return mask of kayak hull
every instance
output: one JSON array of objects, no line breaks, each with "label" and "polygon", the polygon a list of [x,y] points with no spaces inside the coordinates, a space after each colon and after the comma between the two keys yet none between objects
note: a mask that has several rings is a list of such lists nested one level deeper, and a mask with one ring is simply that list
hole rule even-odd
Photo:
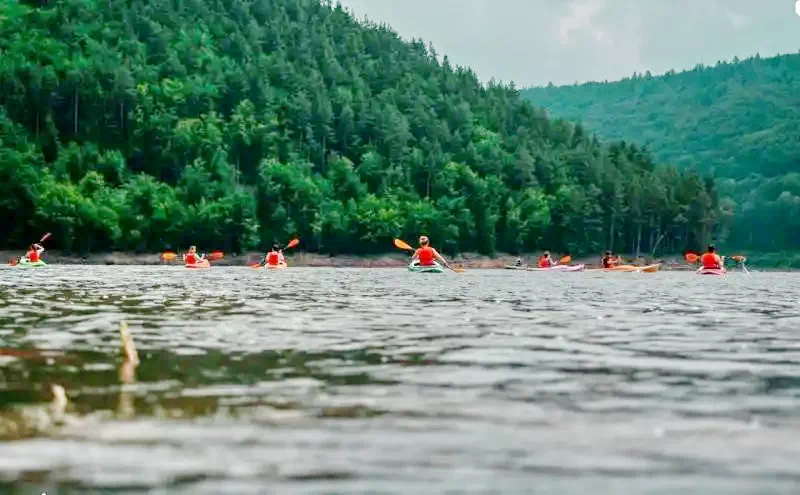
[{"label": "kayak hull", "polygon": [[505,269],[516,270],[526,270],[529,268],[528,267],[524,265],[520,266],[514,265],[505,265],[504,267]]},{"label": "kayak hull", "polygon": [[621,265],[611,268],[605,268],[600,270],[607,272],[637,272],[652,273],[660,271],[660,264],[653,264],[651,265],[642,266],[628,265]]},{"label": "kayak hull", "polygon": [[265,265],[266,270],[282,270],[287,268],[289,266],[285,263],[280,263],[282,264],[274,265]]},{"label": "kayak hull", "polygon": [[417,264],[411,264],[408,266],[408,270],[415,273],[441,273],[444,271],[444,267],[437,263],[432,264],[434,265],[425,266],[421,266]]},{"label": "kayak hull", "polygon": [[578,265],[558,265],[550,267],[544,268],[533,267],[526,269],[529,271],[542,271],[565,272],[570,272],[581,271],[585,270],[585,264],[580,264]]},{"label": "kayak hull", "polygon": [[722,269],[706,268],[701,268],[696,271],[696,274],[701,275],[714,275],[719,276],[726,275],[728,271],[723,268]]},{"label": "kayak hull", "polygon": [[35,262],[31,262],[25,259],[21,259],[17,265],[14,266],[25,269],[40,268],[46,267],[47,263],[41,260]]},{"label": "kayak hull", "polygon": [[210,262],[207,260],[200,261],[202,262],[191,264],[185,264],[186,269],[207,269],[211,267]]}]

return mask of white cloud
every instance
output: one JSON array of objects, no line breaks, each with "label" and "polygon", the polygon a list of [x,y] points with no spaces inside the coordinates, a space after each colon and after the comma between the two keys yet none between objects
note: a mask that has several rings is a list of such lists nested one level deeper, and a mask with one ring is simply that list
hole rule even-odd
[{"label": "white cloud", "polygon": [[728,19],[735,29],[743,29],[749,25],[749,19],[745,16],[736,12],[729,10],[725,10],[725,14]]},{"label": "white cloud", "polygon": [[[605,8],[606,4],[605,0],[575,0],[569,4],[569,15],[559,18],[559,36],[562,43],[571,43],[571,33],[574,31],[582,31],[592,26],[593,18]],[[597,36],[596,32],[593,36]]]}]

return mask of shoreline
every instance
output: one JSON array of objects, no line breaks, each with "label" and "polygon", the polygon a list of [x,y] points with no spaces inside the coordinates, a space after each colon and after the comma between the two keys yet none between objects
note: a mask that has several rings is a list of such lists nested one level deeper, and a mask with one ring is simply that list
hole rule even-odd
[{"label": "shoreline", "polygon": [[[341,255],[333,256],[324,254],[288,251],[286,255],[287,261],[291,267],[360,268],[402,268],[408,265],[409,256],[401,252],[376,255]],[[49,264],[82,265],[156,266],[161,265],[181,265],[181,261],[165,262],[160,260],[160,253],[141,253],[119,252],[91,253],[84,255],[68,254],[58,251],[47,251],[42,258]],[[472,269],[502,269],[507,265],[513,265],[518,256],[504,253],[499,253],[494,257],[473,253],[463,253],[447,259],[453,264]],[[246,266],[250,263],[255,263],[263,253],[254,251],[249,253],[234,255],[226,255],[224,259],[212,262],[218,266]],[[662,262],[662,270],[681,271],[694,269],[676,258],[668,258],[651,262]],[[588,268],[597,265],[597,259],[585,257],[572,260],[571,264],[585,264]],[[19,251],[2,250],[0,256],[4,262],[23,254]],[[522,256],[524,264],[531,265],[535,263],[536,255]],[[641,258],[637,264],[648,264],[652,261]]]}]

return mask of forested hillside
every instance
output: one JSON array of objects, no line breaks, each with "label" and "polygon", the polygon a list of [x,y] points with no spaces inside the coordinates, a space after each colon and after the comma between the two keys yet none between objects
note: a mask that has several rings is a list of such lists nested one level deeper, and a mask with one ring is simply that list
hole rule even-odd
[{"label": "forested hillside", "polygon": [[671,72],[663,76],[639,75],[615,83],[593,83],[561,87],[534,88],[523,91],[523,96],[546,109],[551,116],[579,120],[602,139],[628,141],[651,150],[658,160],[717,175],[721,201],[732,213],[732,228],[725,238],[730,246],[762,250],[800,249],[800,177],[800,53],[764,59],[757,57],[679,73]]},{"label": "forested hillside", "polygon": [[424,231],[445,251],[513,252],[546,249],[590,254],[601,249],[678,249],[703,243],[724,220],[713,183],[694,173],[658,165],[638,147],[622,144],[600,145],[579,126],[548,118],[509,86],[481,84],[470,70],[453,66],[421,41],[405,42],[385,26],[360,24],[341,8],[313,0],[54,0],[22,3],[9,0],[0,3],[0,213],[6,221],[0,227],[0,243],[19,247],[52,230],[53,247],[71,250],[153,250],[197,244],[204,248],[241,252],[300,234],[305,249],[324,252],[368,253],[388,250],[393,235],[411,239]]}]

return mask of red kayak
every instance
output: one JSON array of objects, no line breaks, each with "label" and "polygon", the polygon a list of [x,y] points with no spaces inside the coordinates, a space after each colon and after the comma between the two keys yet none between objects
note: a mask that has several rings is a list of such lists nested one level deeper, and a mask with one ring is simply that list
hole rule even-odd
[{"label": "red kayak", "polygon": [[211,266],[209,261],[207,260],[203,260],[201,261],[196,263],[190,264],[185,264],[185,267],[191,269],[207,269]]},{"label": "red kayak", "polygon": [[720,276],[722,275],[726,275],[727,271],[723,268],[704,268],[702,267],[696,271],[696,274],[701,275],[716,275]]}]

